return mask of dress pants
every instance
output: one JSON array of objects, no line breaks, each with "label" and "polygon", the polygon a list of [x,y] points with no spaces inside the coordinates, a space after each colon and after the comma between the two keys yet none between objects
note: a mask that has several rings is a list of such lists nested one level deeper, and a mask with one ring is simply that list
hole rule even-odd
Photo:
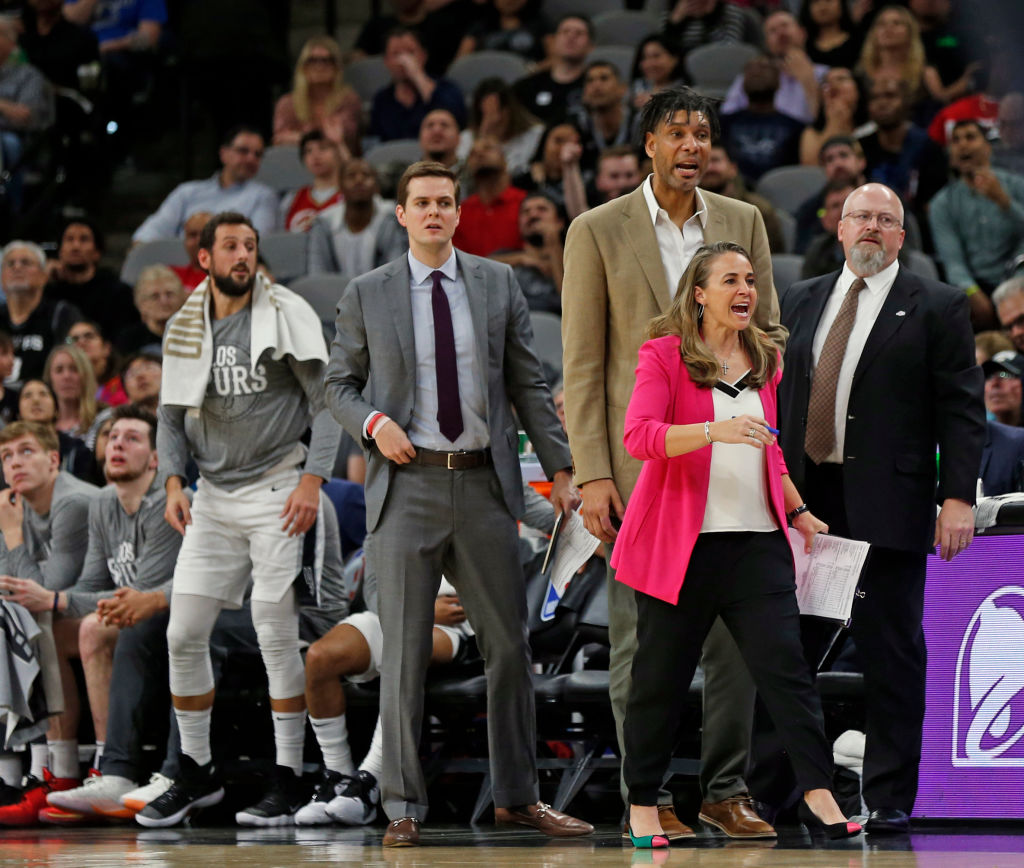
[{"label": "dress pants", "polygon": [[[926,651],[922,624],[926,570],[926,554],[872,546],[859,585],[865,596],[854,603],[850,629],[864,672],[866,737],[862,792],[867,809],[893,808],[912,813],[917,791],[925,707]],[[807,458],[804,498],[814,514],[829,525],[831,534],[851,537],[846,512],[841,464],[816,465]],[[755,731],[751,783],[754,796],[776,807],[783,807],[791,797],[771,727],[759,718]],[[808,660],[818,663],[823,653],[822,630],[805,630],[805,644]]]},{"label": "dress pants", "polygon": [[[754,684],[734,639],[720,619],[715,620],[704,642],[701,662],[705,677],[701,746],[702,766],[699,785],[705,802],[719,802],[747,791],[744,773],[747,766],[755,696]],[[623,727],[630,690],[632,666],[637,647],[637,602],[634,590],[614,579],[615,571],[608,566],[609,636],[611,647],[609,669],[609,692],[621,755],[625,759],[626,754]],[[672,805],[672,794],[663,787],[659,796],[659,804]],[[619,782],[623,801],[629,802],[624,776]],[[612,547],[606,546],[606,562],[610,563]]]},{"label": "dress pants", "polygon": [[785,534],[780,532],[708,533],[699,536],[686,570],[685,580],[675,605],[636,591],[638,648],[633,660],[631,688],[624,727],[626,750],[624,773],[631,804],[654,805],[676,742],[687,689],[699,662],[702,644],[717,616],[731,633],[763,699],[779,729],[803,790],[831,787],[831,756],[824,734],[820,703],[800,646],[799,621],[791,553]]},{"label": "dress pants", "polygon": [[423,821],[427,813],[427,792],[419,757],[424,701],[424,683],[431,652],[435,600],[442,573],[453,583],[476,634],[487,677],[489,754],[494,802],[497,808],[533,804],[539,797],[536,763],[536,725],[524,582],[518,558],[516,522],[505,505],[498,477],[490,466],[464,471],[410,464],[395,467],[381,518],[366,544],[367,564],[378,579],[378,608],[384,640],[381,674],[380,716],[384,742],[381,784],[383,808],[390,819],[412,817]]}]

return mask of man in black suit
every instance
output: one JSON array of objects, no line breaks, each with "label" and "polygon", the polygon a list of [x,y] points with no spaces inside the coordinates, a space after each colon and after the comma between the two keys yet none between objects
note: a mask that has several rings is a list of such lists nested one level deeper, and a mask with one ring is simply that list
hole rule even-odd
[{"label": "man in black suit", "polygon": [[[793,285],[782,302],[782,322],[790,331],[780,392],[780,441],[791,476],[812,510],[838,535],[871,542],[871,554],[860,583],[864,596],[854,608],[851,632],[864,669],[867,737],[862,792],[869,811],[868,832],[906,831],[916,796],[925,700],[926,657],[922,621],[927,553],[937,545],[946,561],[967,548],[973,537],[972,511],[985,431],[982,373],[975,361],[967,299],[962,291],[902,269],[896,259],[904,239],[902,205],[893,190],[874,183],[859,187],[847,198],[837,233],[846,257],[841,271]],[[936,446],[942,455],[937,474]]]}]

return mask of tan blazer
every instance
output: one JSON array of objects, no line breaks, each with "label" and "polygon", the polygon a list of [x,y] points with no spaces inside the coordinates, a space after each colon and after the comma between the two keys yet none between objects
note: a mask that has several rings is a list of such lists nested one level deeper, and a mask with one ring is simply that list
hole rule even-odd
[{"label": "tan blazer", "polygon": [[[624,418],[632,392],[639,348],[644,341],[649,320],[668,310],[675,292],[670,291],[642,186],[635,191],[580,215],[571,223],[565,243],[562,306],[563,369],[566,419],[577,485],[596,479],[612,478],[624,500],[628,498],[639,475],[641,463],[627,454],[623,445]],[[773,281],[769,247],[761,213],[752,205],[701,190],[708,210],[704,242],[734,241],[750,251],[760,296],[754,320],[783,350],[787,333],[780,324],[779,305]]]}]

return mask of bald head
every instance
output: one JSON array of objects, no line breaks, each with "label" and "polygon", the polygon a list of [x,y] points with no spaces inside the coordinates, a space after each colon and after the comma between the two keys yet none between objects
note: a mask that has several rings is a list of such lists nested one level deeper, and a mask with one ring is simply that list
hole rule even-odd
[{"label": "bald head", "polygon": [[902,246],[905,235],[903,228],[904,210],[899,198],[891,189],[882,184],[870,183],[856,188],[846,199],[838,229],[838,238],[842,244],[849,267],[858,277],[869,277],[882,271],[895,261]]}]

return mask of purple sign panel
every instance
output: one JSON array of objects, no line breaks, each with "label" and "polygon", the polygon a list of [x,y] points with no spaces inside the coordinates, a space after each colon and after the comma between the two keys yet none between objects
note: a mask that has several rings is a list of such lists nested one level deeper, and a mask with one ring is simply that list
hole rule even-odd
[{"label": "purple sign panel", "polygon": [[950,563],[929,556],[924,622],[928,653],[927,700],[919,791],[914,816],[948,818],[1024,818],[1024,535],[977,537],[968,550]]}]

